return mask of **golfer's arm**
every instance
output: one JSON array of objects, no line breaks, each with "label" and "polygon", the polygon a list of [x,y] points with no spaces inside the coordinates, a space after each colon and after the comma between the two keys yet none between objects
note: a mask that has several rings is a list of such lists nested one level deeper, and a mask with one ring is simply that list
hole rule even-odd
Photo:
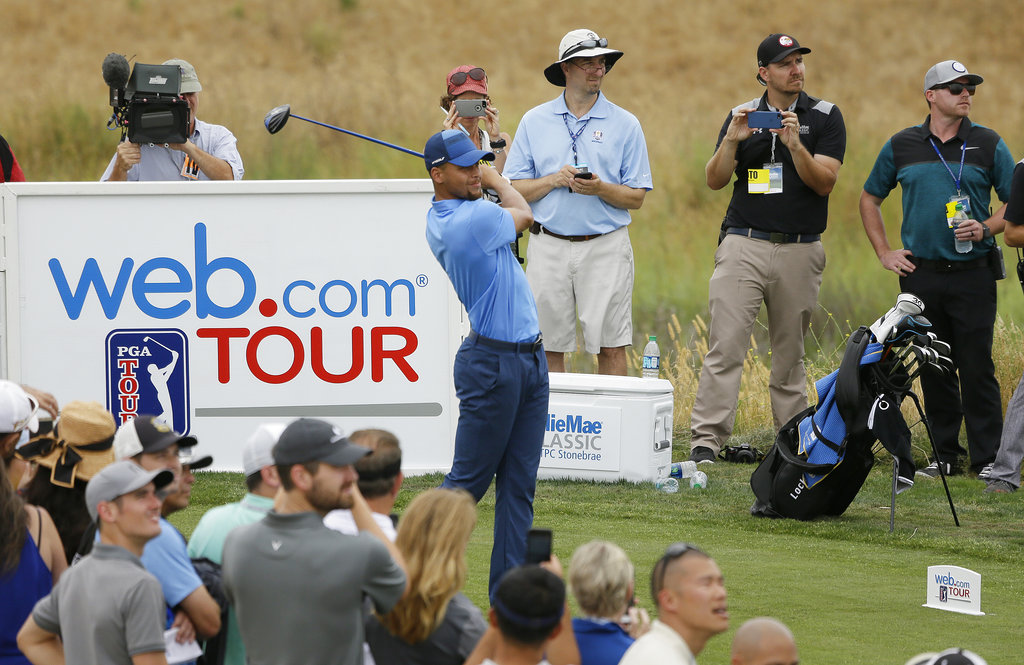
[{"label": "golfer's arm", "polygon": [[512,215],[517,233],[526,231],[533,224],[534,220],[531,208],[524,197],[516,188],[503,178],[496,185],[495,190],[501,198],[501,207]]},{"label": "golfer's arm", "polygon": [[62,665],[65,661],[62,647],[58,635],[42,629],[30,615],[17,634],[17,645],[26,658],[35,665]]}]

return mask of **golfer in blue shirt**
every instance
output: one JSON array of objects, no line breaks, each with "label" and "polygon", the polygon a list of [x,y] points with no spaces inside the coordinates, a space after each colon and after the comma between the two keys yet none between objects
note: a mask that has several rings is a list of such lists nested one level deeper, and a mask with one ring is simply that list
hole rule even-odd
[{"label": "golfer in blue shirt", "polygon": [[[433,253],[444,268],[469,316],[472,329],[455,358],[454,380],[460,407],[453,465],[442,486],[466,488],[479,502],[496,476],[496,502],[489,588],[492,593],[505,570],[525,562],[526,535],[532,524],[534,494],[548,404],[548,368],[541,340],[535,303],[524,274],[510,248],[511,241],[533,223],[533,215],[524,198],[492,167],[479,164],[480,160],[494,160],[493,153],[479,149],[460,131],[446,130],[430,137],[423,154],[436,193],[427,216],[426,238]],[[501,206],[481,198],[483,188],[494,189],[502,200]]]}]

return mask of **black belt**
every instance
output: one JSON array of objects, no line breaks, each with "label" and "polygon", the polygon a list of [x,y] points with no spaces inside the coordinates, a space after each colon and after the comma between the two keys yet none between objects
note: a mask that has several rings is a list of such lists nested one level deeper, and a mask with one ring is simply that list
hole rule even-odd
[{"label": "black belt", "polygon": [[480,335],[475,331],[471,330],[468,336],[468,340],[494,349],[519,353],[533,353],[542,348],[542,339],[540,335],[535,340],[527,342],[511,342],[495,339]]},{"label": "black belt", "polygon": [[559,239],[567,240],[573,242],[581,242],[600,237],[605,234],[577,235],[573,236],[567,235],[562,235],[551,231],[534,221],[529,231],[533,234],[538,234],[543,233]]},{"label": "black belt", "polygon": [[798,243],[808,243],[815,242],[820,240],[820,234],[791,234],[761,231],[756,229],[741,227],[730,227],[726,229],[726,234],[739,235],[755,239],[766,240],[775,244]]},{"label": "black belt", "polygon": [[964,261],[954,261],[923,259],[912,256],[905,257],[916,266],[937,272],[943,273],[964,271],[987,267],[989,260],[987,257]]}]

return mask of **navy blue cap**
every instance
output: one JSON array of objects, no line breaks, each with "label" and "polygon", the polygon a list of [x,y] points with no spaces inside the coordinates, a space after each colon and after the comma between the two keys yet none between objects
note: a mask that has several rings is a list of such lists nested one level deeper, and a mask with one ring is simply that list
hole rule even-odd
[{"label": "navy blue cap", "polygon": [[455,130],[445,130],[431,136],[428,140],[423,151],[425,164],[427,170],[449,163],[462,167],[468,167],[482,160],[491,161],[495,159],[494,153],[485,150],[477,149],[470,138],[462,132]]}]

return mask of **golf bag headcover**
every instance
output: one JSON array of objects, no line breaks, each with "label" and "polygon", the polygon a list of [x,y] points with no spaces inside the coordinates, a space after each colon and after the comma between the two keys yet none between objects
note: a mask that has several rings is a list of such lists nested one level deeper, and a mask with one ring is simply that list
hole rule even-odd
[{"label": "golf bag headcover", "polygon": [[872,449],[876,436],[867,428],[867,419],[875,396],[865,385],[871,375],[869,366],[881,358],[882,345],[871,341],[870,331],[862,326],[849,337],[840,368],[817,382],[818,404],[798,414],[779,431],[775,444],[752,475],[750,483],[756,499],[750,513],[756,516],[783,517],[806,520],[825,515],[840,515],[845,511],[862,486],[874,461]]}]

